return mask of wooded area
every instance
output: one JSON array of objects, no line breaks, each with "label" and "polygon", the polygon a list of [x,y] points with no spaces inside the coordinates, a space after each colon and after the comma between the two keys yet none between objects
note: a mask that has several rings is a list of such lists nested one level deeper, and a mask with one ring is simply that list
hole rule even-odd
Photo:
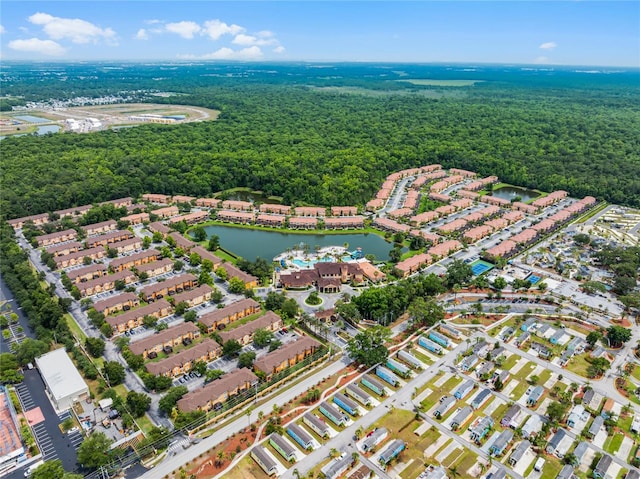
[{"label": "wooded area", "polygon": [[[0,209],[6,219],[147,192],[203,196],[239,185],[283,197],[283,203],[330,205],[362,204],[369,200],[389,172],[430,163],[473,170],[482,175],[497,175],[505,182],[548,191],[565,189],[578,198],[589,194],[619,204],[640,206],[640,90],[629,75],[616,82],[612,75],[597,75],[559,74],[553,78],[486,73],[487,81],[475,86],[454,88],[421,86],[380,78],[364,78],[362,68],[345,66],[323,73],[323,78],[304,76],[305,66],[287,66],[291,72],[301,71],[300,79],[291,73],[276,81],[264,75],[245,78],[215,78],[195,74],[185,66],[179,81],[175,77],[162,86],[189,93],[159,100],[207,107],[223,111],[217,121],[172,126],[153,125],[81,135],[69,133],[41,137],[27,136],[0,140],[2,187]],[[15,82],[7,87],[8,94],[24,91],[24,82]],[[30,85],[54,95],[56,84]],[[344,93],[340,88],[345,85],[362,89],[361,93]],[[324,79],[337,69],[341,75],[332,81]],[[149,86],[149,79],[143,76],[139,88]],[[109,89],[100,85],[100,95]],[[114,80],[113,88],[124,86]]]}]

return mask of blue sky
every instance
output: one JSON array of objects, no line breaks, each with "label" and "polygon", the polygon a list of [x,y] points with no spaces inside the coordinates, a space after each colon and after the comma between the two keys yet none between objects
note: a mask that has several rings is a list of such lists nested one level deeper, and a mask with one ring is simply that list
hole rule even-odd
[{"label": "blue sky", "polygon": [[0,51],[2,60],[206,60],[436,62],[504,63],[615,66],[640,66],[640,1],[509,2],[345,1],[229,2],[207,1],[3,1],[0,22]]}]

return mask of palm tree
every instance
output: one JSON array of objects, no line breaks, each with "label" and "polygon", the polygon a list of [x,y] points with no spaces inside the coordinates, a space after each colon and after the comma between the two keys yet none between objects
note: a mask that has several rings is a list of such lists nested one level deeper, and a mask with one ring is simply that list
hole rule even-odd
[{"label": "palm tree", "polygon": [[359,461],[359,454],[357,452],[353,452],[351,455],[352,459],[352,463],[355,464]]},{"label": "palm tree", "polygon": [[216,453],[216,465],[221,465],[224,461],[225,455],[224,451],[220,450]]},{"label": "palm tree", "polygon": [[363,432],[363,431],[362,427],[358,427],[355,432],[355,435],[358,441],[362,436]]},{"label": "palm tree", "polygon": [[335,458],[339,456],[340,454],[340,452],[335,448],[331,448],[329,452],[329,454],[331,458]]},{"label": "palm tree", "polygon": [[259,411],[258,414],[258,420],[260,423],[264,417],[264,413],[263,411]]},{"label": "palm tree", "polygon": [[293,475],[296,476],[297,479],[300,479],[300,474],[297,468],[295,468],[292,472]]}]

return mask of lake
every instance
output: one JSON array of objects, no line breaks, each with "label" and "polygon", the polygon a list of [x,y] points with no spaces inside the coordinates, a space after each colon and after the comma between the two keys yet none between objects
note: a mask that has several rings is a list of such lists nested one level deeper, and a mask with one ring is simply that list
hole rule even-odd
[{"label": "lake", "polygon": [[[44,135],[48,133],[56,133],[60,131],[61,127],[57,125],[44,125],[42,126],[38,126],[36,131],[34,133],[37,135]],[[16,134],[13,135],[0,136],[0,140],[13,136],[18,137],[28,135],[26,134]]]},{"label": "lake", "polygon": [[264,196],[261,192],[240,190],[227,193],[222,192],[224,193],[219,197],[230,200],[239,201],[257,202],[269,204],[279,204],[281,201]]},{"label": "lake", "polygon": [[513,199],[517,196],[521,197],[521,201],[524,202],[538,198],[541,195],[535,191],[524,188],[512,186],[506,186],[499,188],[492,191],[491,194],[493,196],[511,201]]},{"label": "lake", "polygon": [[364,254],[373,254],[378,259],[384,261],[389,259],[388,253],[393,249],[393,244],[386,241],[378,235],[361,233],[333,235],[325,234],[296,234],[273,231],[264,231],[234,227],[214,225],[205,227],[208,236],[217,235],[220,239],[220,246],[250,261],[254,261],[258,256],[270,261],[276,256],[302,243],[308,244],[313,252],[316,245],[322,247],[335,245],[342,246],[348,242],[348,249],[353,252],[358,246],[362,248]]}]

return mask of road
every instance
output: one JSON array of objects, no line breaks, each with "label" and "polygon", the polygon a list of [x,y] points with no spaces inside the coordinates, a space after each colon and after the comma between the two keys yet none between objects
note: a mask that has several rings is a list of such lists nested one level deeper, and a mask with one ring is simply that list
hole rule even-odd
[{"label": "road", "polygon": [[[192,461],[201,454],[206,454],[209,449],[213,448],[232,434],[237,433],[247,427],[247,417],[242,414],[207,438],[185,450],[178,450],[175,456],[169,457],[141,477],[145,479],[155,479],[164,477],[188,462]],[[255,420],[259,412],[263,412],[265,416],[273,412],[273,405],[281,405],[309,390],[323,379],[337,373],[346,367],[351,361],[348,357],[344,357],[323,368],[289,389],[281,392],[253,410],[250,419]]]}]

